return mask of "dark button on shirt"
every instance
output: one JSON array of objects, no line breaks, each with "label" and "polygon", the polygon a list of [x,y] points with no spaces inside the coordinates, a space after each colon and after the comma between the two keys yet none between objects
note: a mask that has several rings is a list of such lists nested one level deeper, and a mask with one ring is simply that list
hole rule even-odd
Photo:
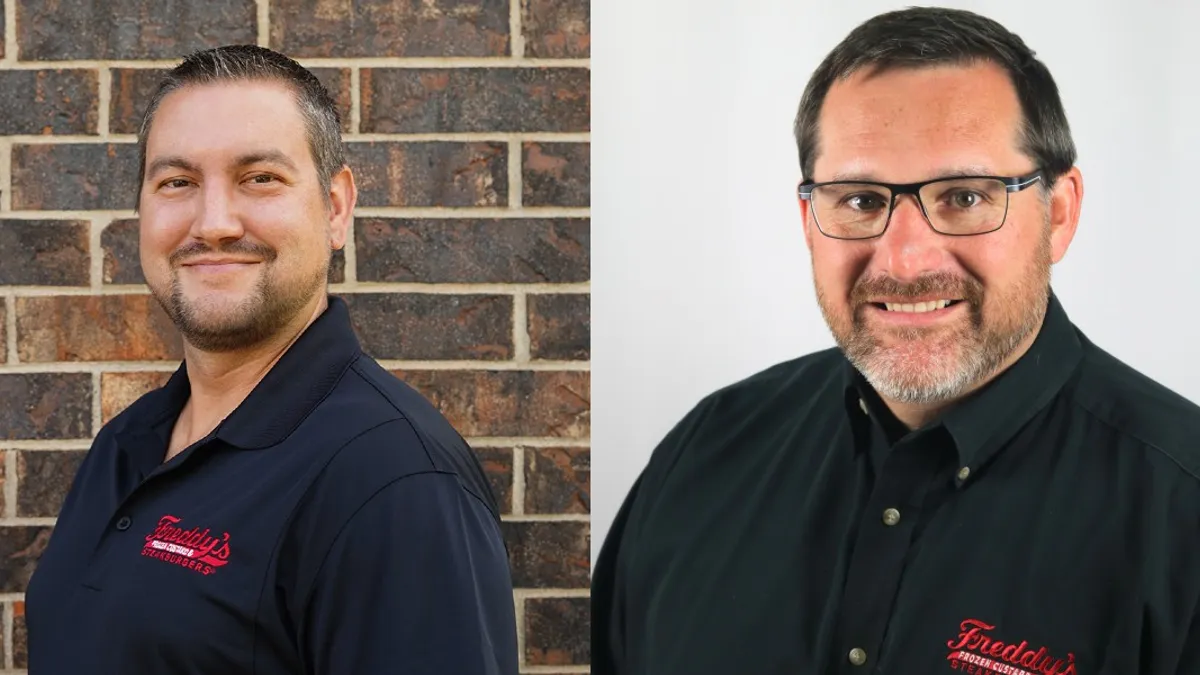
[{"label": "dark button on shirt", "polygon": [[330,308],[300,337],[249,396],[215,431],[164,464],[171,428],[189,394],[185,363],[163,388],[144,396],[101,430],[79,471],[27,591],[28,658],[31,674],[340,675],[354,673],[478,673],[511,675],[517,672],[515,621],[510,572],[493,497],[477,460],[461,438],[427,401],[361,352],[343,301],[330,297]]},{"label": "dark button on shirt", "polygon": [[1031,349],[1001,376],[927,427],[908,432],[892,415],[837,350],[827,350],[774,367],[707,396],[662,440],[622,506],[597,559],[593,580],[593,671],[596,675],[855,674],[1021,673],[1072,675],[1200,674],[1200,409],[1096,347],[1070,322],[1056,297],[1050,296],[1046,321]]}]

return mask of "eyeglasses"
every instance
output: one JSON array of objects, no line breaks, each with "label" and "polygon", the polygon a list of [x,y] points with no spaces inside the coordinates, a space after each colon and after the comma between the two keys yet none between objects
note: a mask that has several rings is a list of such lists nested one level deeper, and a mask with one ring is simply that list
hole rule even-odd
[{"label": "eyeglasses", "polygon": [[1044,179],[1041,169],[1027,175],[1016,177],[984,176],[959,176],[905,184],[897,184],[859,181],[802,182],[797,190],[801,200],[809,200],[814,219],[823,235],[836,239],[859,240],[882,236],[887,228],[899,197],[906,194],[913,194],[923,214],[934,231],[948,236],[971,236],[985,234],[999,230],[1006,220],[1010,194],[1018,192]]}]

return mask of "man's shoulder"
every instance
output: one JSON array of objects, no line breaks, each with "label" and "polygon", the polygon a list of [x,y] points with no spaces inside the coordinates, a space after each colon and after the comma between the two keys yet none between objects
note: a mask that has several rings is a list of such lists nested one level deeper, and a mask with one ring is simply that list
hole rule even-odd
[{"label": "man's shoulder", "polygon": [[471,449],[463,437],[436,406],[416,389],[369,357],[362,354],[351,366],[348,376],[322,405],[318,414],[324,424],[349,424],[350,415],[357,420],[345,443],[336,450],[319,478],[319,482],[353,488],[344,495],[354,500],[356,494],[365,494],[388,483],[422,474],[456,474],[464,490],[487,500],[486,479],[479,470]]},{"label": "man's shoulder", "polygon": [[797,406],[810,401],[815,397],[839,387],[844,383],[848,365],[840,349],[831,347],[770,365],[713,391],[701,401],[711,412],[719,414],[742,414],[748,409],[753,409],[777,402]]},{"label": "man's shoulder", "polygon": [[1177,464],[1193,476],[1200,478],[1200,405],[1107,351],[1084,338],[1083,368],[1074,395],[1076,402],[1097,419],[1116,431],[1169,456]]}]

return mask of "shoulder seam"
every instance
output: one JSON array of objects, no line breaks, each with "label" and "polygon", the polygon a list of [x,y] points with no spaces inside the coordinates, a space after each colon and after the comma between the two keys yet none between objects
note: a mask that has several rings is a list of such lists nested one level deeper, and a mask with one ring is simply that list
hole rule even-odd
[{"label": "shoulder seam", "polygon": [[1153,449],[1167,458],[1193,479],[1200,480],[1200,474],[1187,466],[1172,452],[1161,446],[1146,439],[1133,431],[1121,428],[1098,413],[1076,395],[1072,394],[1072,404],[1076,406],[1098,422],[1118,433],[1133,439],[1140,443],[1145,447]]}]

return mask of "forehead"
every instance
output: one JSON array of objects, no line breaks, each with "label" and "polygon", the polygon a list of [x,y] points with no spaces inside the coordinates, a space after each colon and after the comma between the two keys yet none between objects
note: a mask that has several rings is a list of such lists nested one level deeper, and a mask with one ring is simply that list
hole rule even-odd
[{"label": "forehead", "polygon": [[1008,74],[1000,66],[988,62],[966,65],[943,65],[915,68],[895,68],[878,73],[862,70],[832,85],[824,102],[819,121],[819,152],[814,169],[818,180],[828,180],[832,173],[886,173],[877,178],[903,182],[921,180],[938,171],[961,166],[984,166],[999,171],[1021,161],[1019,134],[1022,115],[1019,100]]},{"label": "forehead", "polygon": [[293,90],[283,83],[267,81],[235,81],[198,85],[187,85],[165,96],[155,114],[146,142],[147,159],[164,154],[198,157],[219,157],[242,153],[250,149],[272,148],[283,152],[299,162],[307,155],[307,130]]}]

